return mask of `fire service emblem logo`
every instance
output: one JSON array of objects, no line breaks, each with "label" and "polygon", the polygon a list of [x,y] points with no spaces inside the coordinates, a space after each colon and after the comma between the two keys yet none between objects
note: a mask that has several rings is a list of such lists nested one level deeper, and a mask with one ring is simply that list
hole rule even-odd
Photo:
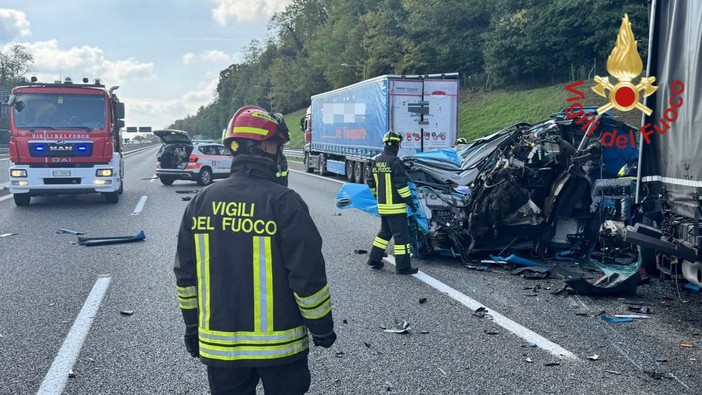
[{"label": "fire service emblem logo", "polygon": [[607,60],[607,71],[619,81],[612,85],[607,76],[603,77],[595,76],[594,80],[598,84],[592,88],[594,92],[603,97],[608,98],[609,103],[598,108],[597,113],[602,114],[614,108],[620,111],[629,111],[635,108],[643,112],[647,115],[651,115],[652,110],[640,101],[641,97],[647,97],[654,93],[659,88],[653,85],[656,77],[642,77],[638,84],[634,85],[633,80],[639,76],[643,69],[643,63],[637,49],[637,45],[628,16],[626,13],[620,27],[615,46]]}]

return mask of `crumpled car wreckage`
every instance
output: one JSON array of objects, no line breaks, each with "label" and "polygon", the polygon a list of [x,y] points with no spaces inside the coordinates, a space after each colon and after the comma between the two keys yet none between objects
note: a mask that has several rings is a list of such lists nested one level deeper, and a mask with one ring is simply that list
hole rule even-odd
[{"label": "crumpled car wreckage", "polygon": [[[410,213],[413,252],[420,257],[436,254],[460,258],[467,264],[475,255],[509,251],[514,251],[544,259],[561,257],[589,259],[593,254],[612,263],[637,260],[637,252],[621,240],[621,230],[632,223],[631,201],[635,188],[635,179],[638,150],[634,145],[620,148],[603,144],[600,138],[601,134],[616,130],[626,134],[635,129],[605,114],[600,119],[596,129],[594,122],[588,130],[568,118],[562,112],[545,121],[535,124],[516,124],[463,146],[412,155],[402,158],[414,183],[412,196],[419,201],[419,212]],[[373,213],[371,191],[362,191],[362,186],[346,184],[337,197],[338,208],[356,207]]]}]

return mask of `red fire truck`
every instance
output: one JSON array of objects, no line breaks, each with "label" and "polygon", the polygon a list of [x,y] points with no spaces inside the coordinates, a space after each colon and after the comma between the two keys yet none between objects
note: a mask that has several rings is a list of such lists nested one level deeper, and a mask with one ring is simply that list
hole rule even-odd
[{"label": "red fire truck", "polygon": [[116,86],[108,89],[97,79],[91,84],[86,77],[81,83],[74,83],[70,78],[52,83],[38,82],[35,76],[29,81],[23,80],[12,91],[7,104],[11,106],[10,117],[10,178],[9,187],[17,206],[28,206],[32,196],[85,193],[102,193],[108,203],[117,203],[123,190],[123,163],[120,130],[124,125],[124,106],[114,93]]}]

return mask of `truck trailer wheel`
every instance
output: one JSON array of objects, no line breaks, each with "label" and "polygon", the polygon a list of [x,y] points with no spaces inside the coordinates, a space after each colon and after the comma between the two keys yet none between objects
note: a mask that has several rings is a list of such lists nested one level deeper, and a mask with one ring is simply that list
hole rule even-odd
[{"label": "truck trailer wheel", "polygon": [[364,180],[369,180],[373,177],[370,163],[364,163],[363,166],[363,172]]},{"label": "truck trailer wheel", "polygon": [[119,191],[114,191],[116,192],[103,193],[104,198],[107,203],[114,204],[118,203],[119,199]]},{"label": "truck trailer wheel", "polygon": [[31,195],[28,193],[23,193],[21,194],[13,194],[14,201],[17,206],[28,206],[30,203],[31,199]]},{"label": "truck trailer wheel", "polygon": [[310,157],[309,153],[305,153],[304,156],[303,163],[305,166],[306,172],[308,173],[312,173],[316,170],[312,167],[311,168],[309,164],[310,162]]},{"label": "truck trailer wheel", "polygon": [[326,160],[324,156],[324,154],[320,154],[318,158],[318,165],[317,170],[320,176],[324,176],[326,173]]},{"label": "truck trailer wheel", "polygon": [[345,164],[345,170],[347,181],[352,182],[354,182],[355,177],[354,176],[354,165],[355,161],[347,160]]},{"label": "truck trailer wheel", "polygon": [[365,179],[364,174],[364,163],[360,161],[356,161],[355,163],[354,161],[354,181],[359,184],[363,184]]}]

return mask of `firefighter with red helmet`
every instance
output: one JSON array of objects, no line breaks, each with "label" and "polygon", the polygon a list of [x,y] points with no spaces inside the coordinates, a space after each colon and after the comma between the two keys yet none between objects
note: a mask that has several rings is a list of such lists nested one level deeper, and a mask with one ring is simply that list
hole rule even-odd
[{"label": "firefighter with red helmet", "polygon": [[253,394],[260,379],[266,394],[305,394],[310,387],[310,375],[308,367],[308,330],[315,345],[329,348],[337,338],[333,326],[331,300],[321,248],[322,240],[303,200],[298,194],[276,182],[276,162],[282,146],[288,138],[279,118],[258,107],[246,106],[237,111],[230,121],[224,143],[233,153],[231,177],[202,189],[186,208],[179,233],[174,269],[179,303],[186,327],[184,339],[187,350],[206,364],[211,394]]},{"label": "firefighter with red helmet", "polygon": [[384,265],[381,259],[392,237],[394,241],[394,252],[397,274],[412,274],[417,273],[418,269],[411,266],[410,257],[409,230],[407,210],[408,205],[416,212],[416,206],[412,200],[406,171],[403,163],[397,156],[402,140],[402,135],[394,131],[389,131],[383,136],[384,152],[375,158],[372,168],[372,177],[367,182],[378,203],[378,211],[381,216],[381,229],[374,240],[367,264],[374,269],[381,269]]}]

